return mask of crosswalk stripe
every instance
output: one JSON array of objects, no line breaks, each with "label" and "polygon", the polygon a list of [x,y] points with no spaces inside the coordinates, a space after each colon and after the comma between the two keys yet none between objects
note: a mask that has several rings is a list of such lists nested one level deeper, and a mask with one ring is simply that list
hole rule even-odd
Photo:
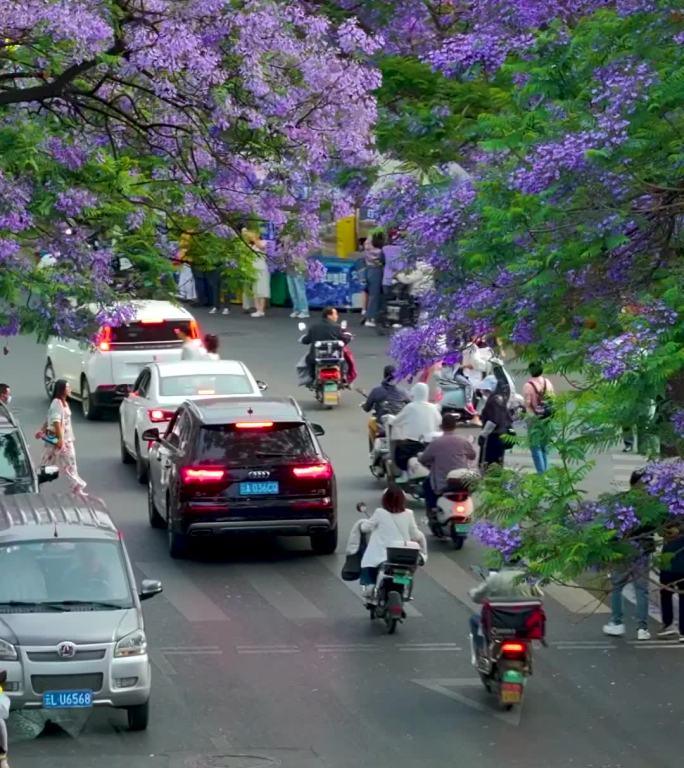
[{"label": "crosswalk stripe", "polygon": [[[342,584],[350,590],[359,603],[362,608],[363,602],[360,593],[360,589],[358,581],[344,581],[341,577],[341,570],[345,559],[345,555],[334,555],[336,556],[322,558],[319,560],[338,580]],[[408,617],[420,618],[424,615],[411,603],[408,603],[403,607]]]},{"label": "crosswalk stripe", "polygon": [[291,620],[324,619],[324,613],[307,598],[273,567],[268,566],[257,570],[245,571],[245,576],[253,588],[284,617]]},{"label": "crosswalk stripe", "polygon": [[145,576],[161,580],[164,586],[164,596],[189,622],[229,622],[229,617],[207,595],[193,584],[188,575],[181,566],[170,561],[159,560],[152,563],[142,562],[135,563]]}]

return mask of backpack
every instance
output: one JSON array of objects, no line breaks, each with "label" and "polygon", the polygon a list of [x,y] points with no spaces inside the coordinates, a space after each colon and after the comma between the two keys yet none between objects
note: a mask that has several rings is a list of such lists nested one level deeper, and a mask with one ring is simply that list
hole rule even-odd
[{"label": "backpack", "polygon": [[536,416],[542,419],[547,419],[553,416],[554,410],[552,402],[546,397],[547,387],[547,380],[544,378],[544,387],[542,392],[539,391],[531,379],[528,381],[537,395],[537,404],[534,410]]}]

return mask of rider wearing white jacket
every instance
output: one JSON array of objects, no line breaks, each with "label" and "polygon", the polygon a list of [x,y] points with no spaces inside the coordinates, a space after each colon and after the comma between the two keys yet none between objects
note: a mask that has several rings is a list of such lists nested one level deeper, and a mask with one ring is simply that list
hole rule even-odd
[{"label": "rider wearing white jacket", "polygon": [[435,404],[429,402],[429,389],[426,383],[416,383],[410,391],[412,401],[405,406],[396,417],[390,419],[393,432],[392,439],[401,439],[422,442],[429,440],[434,433],[438,433],[441,428],[441,412]]}]

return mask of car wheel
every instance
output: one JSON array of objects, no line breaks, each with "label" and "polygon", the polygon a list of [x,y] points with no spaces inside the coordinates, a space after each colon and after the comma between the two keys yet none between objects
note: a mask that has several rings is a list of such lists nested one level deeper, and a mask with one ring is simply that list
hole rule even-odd
[{"label": "car wheel", "polygon": [[133,459],[127,449],[125,445],[122,425],[119,421],[120,443],[120,451],[121,459],[122,463],[128,465],[133,463]]},{"label": "car wheel", "polygon": [[158,529],[162,529],[166,527],[166,522],[162,516],[159,513],[155,505],[151,479],[148,483],[148,491],[147,495],[148,505],[148,516],[151,527]]},{"label": "car wheel", "polygon": [[147,729],[149,720],[149,700],[143,704],[126,707],[129,731],[143,731]]},{"label": "car wheel", "polygon": [[182,559],[186,557],[188,553],[188,539],[187,535],[178,533],[172,530],[169,525],[168,532],[168,546],[170,556],[175,559]]},{"label": "car wheel", "polygon": [[87,379],[83,378],[81,385],[81,401],[82,413],[85,419],[92,421],[98,419],[100,414],[100,409],[95,406]]},{"label": "car wheel", "polygon": [[55,381],[55,377],[54,368],[50,359],[48,359],[45,366],[44,371],[44,386],[45,390],[48,400],[52,401],[52,394]]},{"label": "car wheel", "polygon": [[333,530],[312,534],[310,538],[311,542],[311,547],[314,553],[318,555],[330,555],[335,553],[338,541],[338,532],[336,527]]},{"label": "car wheel", "polygon": [[137,479],[140,484],[144,484],[147,483],[148,477],[148,467],[140,452],[140,445],[138,436],[136,434],[135,443],[135,452],[136,474]]}]

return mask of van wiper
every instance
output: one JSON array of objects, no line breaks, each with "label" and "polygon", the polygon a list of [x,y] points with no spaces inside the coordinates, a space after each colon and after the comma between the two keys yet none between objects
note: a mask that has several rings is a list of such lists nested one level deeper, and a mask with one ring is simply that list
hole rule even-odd
[{"label": "van wiper", "polygon": [[123,606],[117,603],[95,600],[64,600],[52,603],[53,605],[64,606],[63,610],[68,610],[69,607],[92,606],[99,608],[121,610],[126,609],[133,606]]},{"label": "van wiper", "polygon": [[67,609],[60,606],[60,604],[48,601],[20,601],[12,600],[10,601],[0,602],[0,609],[3,607],[20,607],[41,608],[45,608],[60,612],[66,611]]}]

